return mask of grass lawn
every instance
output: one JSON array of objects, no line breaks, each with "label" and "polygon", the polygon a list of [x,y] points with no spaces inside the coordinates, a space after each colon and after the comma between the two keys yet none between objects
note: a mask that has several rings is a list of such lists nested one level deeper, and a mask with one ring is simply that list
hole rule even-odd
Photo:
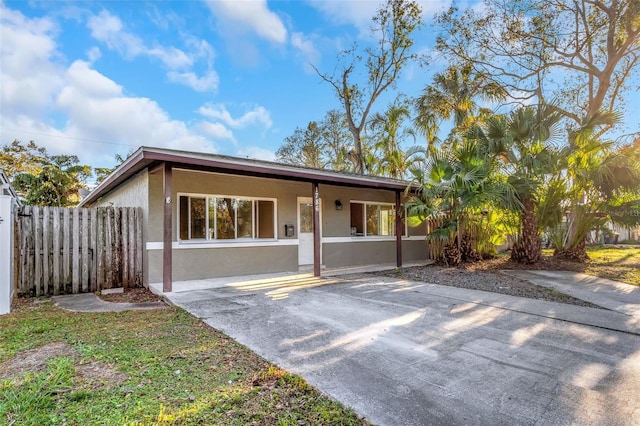
[{"label": "grass lawn", "polygon": [[324,396],[301,379],[274,366],[226,336],[212,329],[180,309],[169,307],[155,310],[114,313],[74,313],[60,310],[47,301],[21,301],[15,311],[0,318],[0,424],[17,425],[76,425],[99,424],[103,425],[172,424],[239,424],[298,425],[317,424],[360,425],[368,424],[342,405]]},{"label": "grass lawn", "polygon": [[[640,286],[640,246],[622,246],[604,245],[602,246],[592,246],[587,248],[587,252],[590,259],[584,263],[578,263],[559,260],[553,257],[553,250],[543,250],[543,258],[541,262],[535,265],[521,265],[520,267],[527,269],[568,270],[618,281],[634,285]],[[504,264],[501,269],[508,269],[511,267],[518,267],[512,261]],[[506,255],[503,261],[507,262],[508,255]]]},{"label": "grass lawn", "polygon": [[590,260],[587,264],[584,273],[640,286],[640,247],[617,247],[601,246],[587,249]]}]

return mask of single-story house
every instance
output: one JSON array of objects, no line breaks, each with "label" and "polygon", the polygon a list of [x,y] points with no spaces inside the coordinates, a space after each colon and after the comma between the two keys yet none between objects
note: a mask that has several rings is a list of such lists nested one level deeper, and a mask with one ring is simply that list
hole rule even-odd
[{"label": "single-story house", "polygon": [[164,291],[170,291],[173,281],[241,275],[298,271],[301,266],[312,265],[315,276],[320,276],[321,267],[331,268],[385,263],[422,260],[427,258],[426,226],[408,227],[404,220],[406,181],[348,173],[307,168],[251,159],[147,147],[141,147],[81,201],[80,206],[140,207],[143,212],[144,266],[144,284],[163,282]]}]

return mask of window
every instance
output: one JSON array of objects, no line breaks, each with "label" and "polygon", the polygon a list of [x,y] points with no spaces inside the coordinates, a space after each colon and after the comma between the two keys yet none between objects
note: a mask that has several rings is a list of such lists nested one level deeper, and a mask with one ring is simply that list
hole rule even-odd
[{"label": "window", "polygon": [[351,227],[351,236],[391,236],[395,235],[395,207],[393,204],[361,202],[354,201],[350,203]]},{"label": "window", "polygon": [[275,231],[276,227],[275,200],[268,199],[237,198],[226,196],[201,196],[179,195],[178,221],[179,227],[179,240],[223,240],[269,238],[276,238]]}]

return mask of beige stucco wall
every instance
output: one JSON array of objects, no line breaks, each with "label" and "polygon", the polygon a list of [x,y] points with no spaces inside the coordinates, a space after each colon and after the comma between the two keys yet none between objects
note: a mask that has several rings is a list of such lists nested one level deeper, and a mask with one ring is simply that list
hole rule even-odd
[{"label": "beige stucco wall", "polygon": [[[277,237],[279,242],[298,238],[297,209],[297,197],[312,197],[312,185],[308,183],[227,175],[180,170],[174,170],[172,199],[173,209],[173,224],[172,229],[173,241],[177,242],[178,193],[273,198],[277,199]],[[173,248],[173,279],[178,281],[201,278],[292,271],[298,270],[298,245],[279,245],[248,247],[226,247]],[[349,202],[353,200],[394,203],[395,195],[392,191],[350,188],[327,185],[320,185],[319,189],[322,202],[322,233],[325,238],[339,237],[350,238],[350,215]],[[332,242],[323,244],[323,264],[329,267],[396,262],[395,239],[385,241]],[[148,199],[147,241],[158,243],[162,241],[163,211],[163,174],[161,170],[147,175],[149,192]],[[147,282],[162,282],[162,249],[149,249]],[[404,241],[403,243],[403,258],[407,261],[427,258],[424,241]],[[288,238],[284,237],[284,224],[294,224],[295,236]],[[424,235],[424,229],[410,228],[409,235]],[[344,208],[336,211],[335,202],[339,198]]]},{"label": "beige stucco wall", "polygon": [[[176,249],[172,250],[173,262],[173,280],[177,281],[230,276],[272,273],[298,270],[297,255],[298,246],[284,246],[203,249]],[[162,250],[150,250],[149,254],[150,272],[149,278],[151,282],[162,282]]]},{"label": "beige stucco wall", "polygon": [[[386,241],[364,241],[337,243],[323,243],[323,264],[329,268],[362,265],[387,264],[396,262],[396,249],[395,240],[390,240]],[[404,240],[402,243],[402,257],[404,262],[427,259],[426,242],[423,240]]]},{"label": "beige stucco wall", "polygon": [[[178,193],[256,197],[277,198],[277,238],[284,239],[284,224],[293,224],[296,229],[296,235],[290,238],[297,238],[297,197],[312,197],[312,187],[310,183],[293,182],[270,179],[264,179],[207,173],[173,170],[173,189],[172,198],[173,204],[174,224],[172,232],[173,240],[177,241],[177,228],[175,220],[177,213]],[[161,212],[163,199],[162,184],[162,172],[150,175],[149,184],[150,189],[149,200],[149,205],[152,210]],[[149,223],[149,241],[162,241],[162,213],[152,218]]]}]

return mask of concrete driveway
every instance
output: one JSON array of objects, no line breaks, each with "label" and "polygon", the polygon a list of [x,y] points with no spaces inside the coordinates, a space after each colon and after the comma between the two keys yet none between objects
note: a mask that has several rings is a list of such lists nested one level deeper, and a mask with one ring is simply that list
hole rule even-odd
[{"label": "concrete driveway", "polygon": [[359,276],[348,279],[318,279],[302,276],[233,283],[214,281],[174,287],[174,292],[166,295],[172,301],[276,364],[303,376],[309,383],[353,408],[373,423],[383,425],[514,425],[551,424],[640,425],[640,327],[636,317],[615,311],[585,308],[469,290],[369,276]]}]

